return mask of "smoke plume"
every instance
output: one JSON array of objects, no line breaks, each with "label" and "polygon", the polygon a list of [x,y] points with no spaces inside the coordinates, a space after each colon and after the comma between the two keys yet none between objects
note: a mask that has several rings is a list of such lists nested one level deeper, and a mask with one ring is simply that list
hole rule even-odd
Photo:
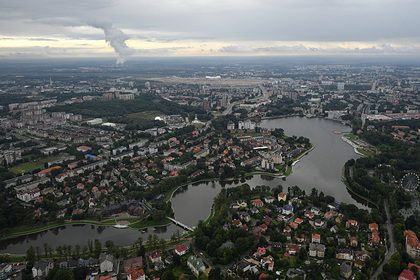
[{"label": "smoke plume", "polygon": [[128,57],[134,53],[133,49],[127,46],[126,41],[130,38],[119,29],[116,28],[111,25],[101,25],[95,24],[94,27],[104,30],[105,39],[107,43],[111,46],[118,55],[116,63],[118,65],[122,65],[126,61]]}]

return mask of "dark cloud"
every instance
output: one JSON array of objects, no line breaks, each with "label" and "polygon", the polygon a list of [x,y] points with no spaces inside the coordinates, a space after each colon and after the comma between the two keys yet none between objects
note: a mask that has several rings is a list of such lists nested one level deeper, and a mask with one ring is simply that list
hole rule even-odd
[{"label": "dark cloud", "polygon": [[[392,44],[420,44],[420,18],[418,14],[420,7],[420,1],[416,0],[184,0],[180,1],[168,0],[87,0],[80,1],[60,0],[2,0],[0,4],[0,35],[5,37],[16,36],[50,38],[78,38],[90,40],[104,39],[104,29],[96,30],[91,27],[100,23],[119,31],[131,38],[141,38],[147,41],[171,42],[178,40],[196,40],[241,42],[250,41],[301,41],[326,42],[361,41]],[[303,46],[296,45],[291,47],[272,47],[253,49],[257,52],[286,52],[290,51],[305,52],[318,52],[323,50],[307,49]],[[353,49],[354,52],[395,52],[400,51],[383,46],[370,49]],[[119,41],[119,49],[127,50],[122,44],[126,41]],[[237,52],[247,52],[246,47],[241,46],[242,50],[230,50]],[[227,46],[225,50],[218,50],[227,52],[235,46]]]},{"label": "dark cloud", "polygon": [[46,20],[53,18],[66,18],[71,22],[101,21],[110,23],[119,28],[141,31],[153,31],[167,33],[182,33],[191,37],[200,37],[235,40],[277,40],[320,41],[357,41],[402,38],[420,38],[420,18],[418,14],[420,7],[420,1],[412,0],[228,0],[221,1],[197,0],[174,1],[170,0],[110,0],[106,1],[92,0],[77,1],[49,0],[28,1],[24,0],[2,0],[0,6],[0,18],[10,24],[0,24],[0,33],[5,34],[22,31],[13,29],[14,22],[27,23],[45,22],[44,27],[36,28],[36,32],[54,33],[55,26],[46,25]]}]

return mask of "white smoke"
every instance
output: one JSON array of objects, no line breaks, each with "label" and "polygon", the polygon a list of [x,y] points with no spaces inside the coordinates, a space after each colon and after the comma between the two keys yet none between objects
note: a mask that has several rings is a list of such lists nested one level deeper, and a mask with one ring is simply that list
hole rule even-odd
[{"label": "white smoke", "polygon": [[133,49],[127,46],[126,41],[130,38],[119,29],[116,28],[111,25],[92,24],[92,26],[103,30],[105,37],[106,42],[111,46],[118,55],[116,63],[118,65],[124,64],[128,57],[134,53]]},{"label": "white smoke", "polygon": [[87,21],[79,19],[64,17],[60,17],[58,18],[49,18],[39,19],[36,21],[46,24],[58,24],[64,26],[70,26],[75,27],[88,26],[100,29],[104,32],[105,37],[105,41],[112,47],[118,56],[116,63],[118,65],[123,65],[127,58],[135,53],[135,50],[127,46],[126,41],[131,38],[124,33],[119,29],[113,26],[109,23],[99,21]]}]

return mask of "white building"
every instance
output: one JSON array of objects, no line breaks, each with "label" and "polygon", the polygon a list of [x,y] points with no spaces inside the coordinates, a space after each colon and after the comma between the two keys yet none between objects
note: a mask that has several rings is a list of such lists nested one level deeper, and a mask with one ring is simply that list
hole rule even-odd
[{"label": "white building", "polygon": [[337,90],[342,91],[343,91],[345,87],[345,83],[343,82],[338,82],[337,85]]},{"label": "white building", "polygon": [[99,261],[100,261],[100,269],[101,273],[110,272],[114,271],[113,270],[114,262],[114,258],[112,255],[106,254],[101,254]]},{"label": "white building", "polygon": [[235,129],[235,124],[234,123],[230,121],[227,125],[227,130],[231,131]]},{"label": "white building", "polygon": [[34,189],[26,191],[19,192],[16,194],[17,198],[27,203],[37,198],[41,195],[40,191],[38,188],[34,188]]},{"label": "white building", "polygon": [[254,130],[256,127],[256,123],[250,120],[246,120],[244,121],[239,121],[238,124],[238,129],[241,130]]},{"label": "white building", "polygon": [[261,162],[261,167],[266,170],[273,170],[274,168],[274,163],[270,160],[263,158]]},{"label": "white building", "polygon": [[98,125],[103,123],[103,120],[100,118],[97,118],[90,120],[86,122],[88,125]]}]

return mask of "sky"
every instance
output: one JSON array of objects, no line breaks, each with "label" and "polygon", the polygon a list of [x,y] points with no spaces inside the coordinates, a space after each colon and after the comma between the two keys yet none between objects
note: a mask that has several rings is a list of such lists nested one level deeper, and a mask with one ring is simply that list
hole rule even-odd
[{"label": "sky", "polygon": [[0,0],[0,58],[41,57],[115,57],[119,63],[136,56],[255,56],[302,55],[420,55],[420,1],[416,0]]}]

